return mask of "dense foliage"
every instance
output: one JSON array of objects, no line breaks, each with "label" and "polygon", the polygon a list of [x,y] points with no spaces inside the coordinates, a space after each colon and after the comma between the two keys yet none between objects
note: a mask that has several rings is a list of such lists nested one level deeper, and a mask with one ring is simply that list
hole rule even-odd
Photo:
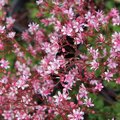
[{"label": "dense foliage", "polygon": [[[96,119],[100,120],[111,119],[113,120],[115,117],[119,120],[120,112],[117,117],[109,108],[103,108],[103,101],[100,101],[100,95],[105,91],[108,84],[111,84],[119,87],[120,81],[120,31],[119,33],[120,17],[119,10],[113,8],[107,12],[97,8],[96,4],[92,1],[80,0],[37,0],[36,3],[37,4],[36,9],[37,9],[36,22],[29,23],[28,28],[20,34],[15,32],[13,28],[16,18],[7,16],[6,8],[7,0],[1,0],[0,3],[0,111],[1,119],[10,120],[84,120],[82,119],[91,120]],[[108,100],[110,104],[112,100]],[[98,115],[102,113],[102,117]],[[99,112],[98,109],[102,109]]]}]

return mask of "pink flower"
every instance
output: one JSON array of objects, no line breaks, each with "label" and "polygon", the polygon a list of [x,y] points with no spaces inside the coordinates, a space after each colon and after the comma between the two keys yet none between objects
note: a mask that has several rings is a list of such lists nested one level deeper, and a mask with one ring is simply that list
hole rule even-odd
[{"label": "pink flower", "polygon": [[64,13],[68,15],[69,19],[73,19],[74,13],[72,8],[70,6],[69,10],[62,11],[64,12]]},{"label": "pink flower", "polygon": [[81,33],[78,33],[78,35],[75,39],[75,44],[81,44],[79,43],[83,44],[83,37]]},{"label": "pink flower", "polygon": [[101,34],[100,33],[98,40],[99,38],[99,42],[103,43],[105,41],[105,37]]},{"label": "pink flower", "polygon": [[38,30],[39,26],[38,24],[33,22],[34,23],[30,23],[28,26],[28,28],[29,26],[28,31],[32,34]]},{"label": "pink flower", "polygon": [[0,105],[4,104],[5,101],[5,97],[0,95]]},{"label": "pink flower", "polygon": [[120,16],[116,16],[118,17],[114,17],[112,20],[112,22],[114,26],[117,25],[119,26],[120,24]]},{"label": "pink flower", "polygon": [[57,73],[57,68],[58,70],[60,66],[59,61],[59,60],[54,59],[54,61],[49,62],[49,66],[46,68],[49,69],[45,72],[48,74],[53,73]]},{"label": "pink flower", "polygon": [[7,84],[8,82],[8,78],[9,77],[5,76],[1,79],[0,78],[0,83],[2,83]]},{"label": "pink flower", "polygon": [[83,5],[85,0],[76,0],[74,1],[76,5],[77,3],[79,6]]},{"label": "pink flower", "polygon": [[7,28],[10,28],[14,23],[15,21],[16,20],[11,17],[7,17],[6,20]]},{"label": "pink flower", "polygon": [[80,32],[80,33],[84,31],[83,27],[85,27],[83,26],[87,27],[87,24],[81,23],[77,21],[73,20],[72,24],[74,29],[75,29],[75,32]]},{"label": "pink flower", "polygon": [[94,105],[91,100],[91,98],[85,98],[84,100],[84,104],[88,107],[93,107]]},{"label": "pink flower", "polygon": [[30,37],[28,31],[24,31],[22,34],[22,39],[28,41],[29,43],[29,39]]},{"label": "pink flower", "polygon": [[63,34],[64,35],[72,36],[73,29],[72,28],[70,24],[66,26],[63,26],[61,31]]},{"label": "pink flower", "polygon": [[79,92],[77,96],[77,98],[78,102],[80,98],[87,98],[88,92],[85,86],[83,85],[85,84],[82,84],[79,89]]},{"label": "pink flower", "polygon": [[66,62],[64,57],[62,56],[60,56],[56,59],[58,60],[61,67],[63,68],[65,66]]},{"label": "pink flower", "polygon": [[91,53],[91,54],[94,59],[93,61],[96,62],[94,61],[98,58],[99,54],[98,49],[96,50],[91,47],[87,50]]},{"label": "pink flower", "polygon": [[59,44],[56,42],[54,42],[51,47],[51,53],[56,54],[58,52],[59,48]]},{"label": "pink flower", "polygon": [[74,77],[74,76],[70,71],[69,74],[65,75],[65,79],[64,82],[68,84],[64,84],[64,87],[68,90],[69,89],[70,90],[75,82]]},{"label": "pink flower", "polygon": [[47,97],[51,92],[51,91],[48,87],[44,86],[38,90],[38,93],[45,97]]},{"label": "pink flower", "polygon": [[112,47],[110,51],[110,57],[112,58],[116,58],[114,57],[118,56],[117,52],[115,52],[115,51]]},{"label": "pink flower", "polygon": [[16,83],[16,87],[19,88],[21,88],[23,90],[29,86],[30,85],[26,84],[26,81],[24,79],[20,78]]},{"label": "pink flower", "polygon": [[105,72],[105,81],[106,79],[109,83],[110,80],[112,80],[113,74],[114,73],[112,73],[108,70],[109,71]]},{"label": "pink flower", "polygon": [[118,65],[114,60],[110,59],[108,59],[108,67],[112,69],[117,67]]},{"label": "pink flower", "polygon": [[89,10],[87,14],[85,14],[85,19],[87,20],[88,24],[88,26],[96,29],[97,31],[99,27],[99,22],[96,18],[94,14],[93,16],[92,14]]},{"label": "pink flower", "polygon": [[78,32],[79,30],[79,22],[78,22],[74,20],[72,21],[73,27],[75,30],[75,32]]},{"label": "pink flower", "polygon": [[60,20],[59,22],[57,19],[56,24],[54,28],[57,32],[58,31],[61,30],[62,26]]},{"label": "pink flower", "polygon": [[51,44],[47,42],[43,42],[45,43],[42,43],[42,48],[40,48],[46,52],[46,53],[50,53],[51,51]]},{"label": "pink flower", "polygon": [[94,85],[98,84],[98,81],[96,80],[92,80],[91,79],[90,84]]},{"label": "pink flower", "polygon": [[118,52],[120,51],[120,31],[119,33],[115,32],[112,36],[112,39],[113,47],[117,53]]},{"label": "pink flower", "polygon": [[96,83],[95,90],[101,91],[104,87],[102,84],[103,83],[98,83],[97,85]]},{"label": "pink flower", "polygon": [[13,39],[14,38],[16,33],[14,32],[9,32],[7,36],[9,38]]},{"label": "pink flower", "polygon": [[107,22],[105,17],[103,11],[98,11],[97,13],[96,11],[96,16],[98,20],[101,24],[105,24]]},{"label": "pink flower", "polygon": [[0,33],[4,33],[5,31],[5,26],[1,26],[0,24]]},{"label": "pink flower", "polygon": [[5,69],[6,69],[10,68],[9,63],[7,60],[1,59],[0,62],[0,66]]},{"label": "pink flower", "polygon": [[89,10],[85,15],[85,19],[89,20],[88,21],[88,22],[92,20],[90,19],[94,19],[96,17],[93,15],[92,14]]},{"label": "pink flower", "polygon": [[83,120],[84,119],[83,114],[84,116],[84,112],[80,110],[80,108],[76,109],[73,109],[73,113],[68,115],[69,120]]},{"label": "pink flower", "polygon": [[91,69],[97,70],[99,66],[99,63],[95,60],[94,60],[90,63],[91,65]]},{"label": "pink flower", "polygon": [[17,93],[18,95],[18,88],[15,86],[11,86],[10,88],[9,97],[10,97],[14,98]]},{"label": "pink flower", "polygon": [[41,22],[46,26],[48,26],[50,23],[51,22],[47,19],[42,19]]},{"label": "pink flower", "polygon": [[[45,36],[42,30],[39,30],[36,32],[35,39],[40,45],[42,43],[45,37]],[[28,38],[29,38],[29,37],[28,36]]]},{"label": "pink flower", "polygon": [[32,83],[33,88],[35,93],[39,93],[38,92],[40,88],[40,84],[39,80],[34,80]]},{"label": "pink flower", "polygon": [[16,110],[15,112],[15,116],[17,119],[18,120],[23,120],[27,119],[27,115],[28,116],[26,112],[22,111],[20,111]]},{"label": "pink flower", "polygon": [[26,103],[24,104],[29,104],[31,100],[31,98],[27,95],[23,96],[22,97],[22,102]]},{"label": "pink flower", "polygon": [[0,0],[0,11],[2,8],[7,2],[6,0]]},{"label": "pink flower", "polygon": [[43,0],[38,0],[36,1],[37,5],[41,5],[39,4],[43,3]]},{"label": "pink flower", "polygon": [[109,14],[111,17],[117,17],[119,15],[119,11],[115,8],[111,9],[111,10]]},{"label": "pink flower", "polygon": [[14,118],[14,116],[13,111],[9,110],[8,111],[4,110],[3,114],[1,115],[3,115],[5,120],[13,120]]},{"label": "pink flower", "polygon": [[60,104],[63,100],[70,100],[72,98],[70,97],[69,97],[67,93],[66,93],[64,90],[62,94],[59,90],[58,92],[58,95],[53,96],[55,99],[56,104]]}]

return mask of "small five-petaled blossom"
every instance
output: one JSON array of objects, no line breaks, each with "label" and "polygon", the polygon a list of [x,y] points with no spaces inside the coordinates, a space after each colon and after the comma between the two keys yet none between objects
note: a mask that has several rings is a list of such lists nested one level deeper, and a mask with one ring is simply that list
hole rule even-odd
[{"label": "small five-petaled blossom", "polygon": [[70,100],[72,98],[70,97],[69,97],[67,93],[66,93],[64,90],[62,94],[59,90],[58,92],[58,95],[52,97],[56,98],[55,99],[55,102],[58,104],[64,100]]},{"label": "small five-petaled blossom", "polygon": [[11,66],[9,66],[9,62],[7,60],[1,59],[0,62],[0,66],[5,69],[7,69]]},{"label": "small five-petaled blossom", "polygon": [[28,26],[28,28],[29,26],[28,31],[32,34],[38,30],[39,26],[39,25],[33,22],[34,23],[30,23]]},{"label": "small five-petaled blossom", "polygon": [[84,119],[83,114],[84,116],[84,112],[80,110],[80,108],[76,109],[73,109],[73,113],[68,115],[69,120],[83,120]]},{"label": "small five-petaled blossom", "polygon": [[91,100],[91,98],[87,98],[84,100],[84,104],[88,107],[93,107],[94,105]]},{"label": "small five-petaled blossom", "polygon": [[102,83],[97,83],[95,89],[96,90],[100,91],[104,88],[103,87]]}]

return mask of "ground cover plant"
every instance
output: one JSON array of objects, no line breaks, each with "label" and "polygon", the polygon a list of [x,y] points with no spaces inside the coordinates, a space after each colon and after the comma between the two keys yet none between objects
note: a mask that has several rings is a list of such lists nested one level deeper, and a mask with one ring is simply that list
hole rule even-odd
[{"label": "ground cover plant", "polygon": [[[15,15],[8,16],[10,10],[9,1],[5,0],[1,0],[0,3],[0,119],[3,120],[116,120],[114,119],[120,120],[119,96],[120,82],[120,34],[119,30],[120,22],[120,15],[118,9],[114,8],[105,11],[97,7],[97,2],[90,0],[38,0],[32,3],[35,5],[35,13],[30,15],[34,22],[29,22],[27,30],[22,31],[13,27],[16,23]],[[118,91],[112,91],[111,86],[117,90]],[[28,9],[30,4],[28,4]]]}]

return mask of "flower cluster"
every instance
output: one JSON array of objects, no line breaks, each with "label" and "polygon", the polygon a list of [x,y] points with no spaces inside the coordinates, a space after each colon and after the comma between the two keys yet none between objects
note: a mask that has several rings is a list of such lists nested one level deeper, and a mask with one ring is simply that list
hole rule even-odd
[{"label": "flower cluster", "polygon": [[[6,120],[45,120],[47,119],[52,120],[60,116],[64,120],[83,120],[85,114],[90,114],[95,112],[90,108],[94,106],[94,102],[89,95],[92,93],[98,94],[104,87],[103,81],[114,81],[120,85],[120,68],[119,70],[120,62],[120,33],[118,32],[109,31],[108,26],[111,25],[115,26],[120,25],[120,20],[119,11],[115,8],[110,11],[107,15],[101,10],[97,10],[84,0],[63,0],[65,1],[57,0],[49,1],[37,0],[36,2],[38,6],[39,12],[37,16],[44,28],[40,28],[39,23],[35,23],[33,22],[28,25],[28,29],[22,33],[21,37],[21,41],[24,41],[26,47],[22,46],[16,39],[16,33],[12,31],[12,27],[15,21],[16,20],[11,17],[4,19],[5,15],[2,16],[2,24],[0,24],[0,51],[4,52],[6,50],[10,54],[14,54],[15,58],[14,66],[13,71],[9,69],[11,65],[7,59],[3,57],[0,60],[0,67],[3,71],[0,79],[0,115]],[[1,0],[0,4],[0,8],[2,8],[6,2],[5,0]],[[51,28],[50,34],[46,29]],[[51,14],[47,17],[46,13]],[[41,10],[43,16],[41,18]]]}]

